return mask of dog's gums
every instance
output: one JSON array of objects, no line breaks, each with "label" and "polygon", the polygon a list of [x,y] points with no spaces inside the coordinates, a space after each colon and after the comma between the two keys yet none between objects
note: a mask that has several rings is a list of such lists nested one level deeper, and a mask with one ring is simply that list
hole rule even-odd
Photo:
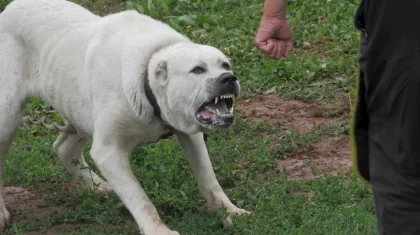
[{"label": "dog's gums", "polygon": [[206,102],[200,107],[196,113],[196,117],[199,122],[203,124],[216,125],[224,127],[228,127],[232,124],[234,120],[233,115],[235,95],[231,94],[225,94],[216,97],[212,99],[208,102]]}]

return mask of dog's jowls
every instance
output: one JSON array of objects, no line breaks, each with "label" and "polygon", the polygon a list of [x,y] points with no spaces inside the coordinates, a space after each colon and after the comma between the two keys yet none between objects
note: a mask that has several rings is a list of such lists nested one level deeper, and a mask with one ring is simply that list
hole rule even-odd
[{"label": "dog's jowls", "polygon": [[[97,16],[77,5],[63,0],[14,0],[0,15],[0,215],[0,229],[4,230],[10,220],[10,214],[5,207],[3,191],[4,185],[4,164],[7,152],[22,118],[22,110],[28,97],[34,95],[41,96],[63,116],[67,125],[54,143],[53,148],[66,168],[76,179],[83,178],[86,185],[92,187],[94,183],[100,183],[99,189],[106,191],[114,190],[132,214],[140,229],[147,235],[155,234],[162,235],[178,233],[169,229],[161,220],[155,208],[130,169],[129,154],[135,147],[158,141],[163,136],[173,133],[177,137],[198,180],[200,190],[212,210],[217,212],[219,207],[225,207],[230,214],[224,221],[225,225],[231,225],[233,216],[247,212],[233,205],[221,188],[214,174],[202,134],[218,128],[228,128],[234,123],[233,112],[234,99],[239,93],[239,82],[233,74],[228,58],[216,48],[194,43],[165,24],[133,11],[127,11],[103,17]],[[89,172],[72,163],[75,159],[83,166],[87,166],[82,154],[83,147],[90,138],[93,142],[90,153],[106,181],[93,174],[93,182]]]}]

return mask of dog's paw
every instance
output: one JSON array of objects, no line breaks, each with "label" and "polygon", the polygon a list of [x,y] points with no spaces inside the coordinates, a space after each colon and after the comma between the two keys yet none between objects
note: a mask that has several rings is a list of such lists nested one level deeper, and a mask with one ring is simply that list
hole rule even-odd
[{"label": "dog's paw", "polygon": [[169,228],[165,226],[162,226],[156,230],[154,234],[165,235],[181,235],[178,232],[170,230]]},{"label": "dog's paw", "polygon": [[92,179],[82,178],[81,177],[79,178],[74,180],[73,183],[78,187],[83,187],[93,191],[97,191],[107,193],[111,193],[113,190],[109,183],[103,180],[98,177],[93,180]]},{"label": "dog's paw", "polygon": [[235,216],[240,215],[247,215],[251,214],[251,213],[245,210],[235,207],[236,208],[228,209],[228,211],[229,215],[225,218],[223,220],[223,224],[225,229],[229,229],[231,228],[233,224],[232,220]]},{"label": "dog's paw", "polygon": [[9,223],[11,215],[10,214],[7,209],[3,206],[1,207],[0,208],[0,231],[4,231],[7,227]]},{"label": "dog's paw", "polygon": [[99,183],[97,187],[97,188],[99,191],[107,193],[111,193],[113,191],[112,187],[109,185],[110,184],[104,181],[103,181]]}]

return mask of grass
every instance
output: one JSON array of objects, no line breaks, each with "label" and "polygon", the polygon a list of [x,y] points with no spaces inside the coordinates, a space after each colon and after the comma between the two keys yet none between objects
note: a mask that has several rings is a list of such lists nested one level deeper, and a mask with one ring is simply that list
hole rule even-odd
[{"label": "grass", "polygon": [[[237,235],[256,234],[329,234],[376,234],[377,230],[370,187],[353,176],[349,178],[328,176],[315,169],[314,173],[322,176],[317,180],[287,181],[287,172],[280,174],[274,170],[278,159],[289,157],[300,150],[326,138],[334,136],[348,135],[348,128],[335,126],[316,128],[305,134],[300,134],[263,123],[258,124],[238,119],[235,127],[227,132],[218,132],[209,137],[208,146],[218,180],[232,201],[239,206],[253,212],[252,216],[236,217],[232,231],[222,229],[220,218],[208,212],[204,199],[199,194],[196,180],[179,146],[174,139],[163,140],[158,143],[139,148],[131,155],[131,165],[137,177],[158,210],[165,223],[182,234],[233,234]],[[243,96],[251,96],[257,93],[277,94],[286,98],[329,103],[337,92],[353,94],[357,71],[358,35],[353,26],[353,16],[358,2],[351,0],[289,0],[288,14],[295,38],[295,49],[288,59],[277,61],[266,59],[253,45],[253,38],[258,26],[262,11],[262,0],[214,0],[210,1],[146,0],[119,1],[115,0],[74,0],[97,13],[103,15],[125,9],[134,9],[166,22],[198,43],[208,44],[219,48],[230,57],[243,87]],[[138,229],[133,219],[116,195],[95,194],[82,188],[67,188],[71,178],[51,148],[57,134],[44,128],[22,126],[11,148],[6,168],[6,184],[25,188],[42,190],[45,194],[41,201],[43,214],[27,215],[29,219],[13,220],[6,234],[24,234],[30,231],[42,232],[59,230],[63,234],[138,234]],[[34,117],[48,115],[53,120],[60,122],[60,117],[49,110],[47,105],[38,98],[33,98],[24,111]],[[268,143],[282,139],[280,148],[270,149]],[[0,11],[9,1],[0,0]],[[20,214],[28,214],[27,210],[21,209]],[[89,145],[84,151],[88,157]],[[91,159],[87,157],[94,169]]]}]

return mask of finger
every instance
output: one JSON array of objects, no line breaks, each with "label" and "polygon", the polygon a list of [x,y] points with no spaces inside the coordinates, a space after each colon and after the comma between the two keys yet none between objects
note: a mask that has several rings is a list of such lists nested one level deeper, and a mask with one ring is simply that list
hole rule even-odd
[{"label": "finger", "polygon": [[282,41],[277,41],[276,44],[276,48],[275,53],[274,55],[276,59],[281,59],[283,56]]},{"label": "finger", "polygon": [[269,46],[267,41],[260,41],[256,38],[254,41],[254,43],[257,48],[258,49],[264,53],[265,53],[270,50],[270,44]]},{"label": "finger", "polygon": [[272,58],[276,58],[276,56],[277,46],[273,40],[270,40],[272,45],[273,45],[273,49],[269,52],[270,54],[270,56],[268,57]]},{"label": "finger", "polygon": [[281,55],[281,57],[285,57],[286,51],[286,43],[283,41],[279,41],[280,52],[279,52]]},{"label": "finger", "polygon": [[255,45],[259,45],[266,41],[264,37],[263,38],[263,33],[261,29],[259,29],[256,34],[254,38],[254,43]]},{"label": "finger", "polygon": [[268,39],[264,47],[261,48],[261,50],[265,55],[270,56],[275,48],[276,45],[275,44],[272,40]]},{"label": "finger", "polygon": [[280,47],[277,45],[276,44],[275,48],[270,55],[271,58],[276,59],[280,59],[281,57]]},{"label": "finger", "polygon": [[287,57],[293,49],[293,42],[286,42],[285,55],[283,56]]},{"label": "finger", "polygon": [[276,46],[273,49],[273,50],[270,55],[271,58],[276,59],[280,59],[282,56],[281,42],[279,41],[274,41],[274,39],[272,43]]},{"label": "finger", "polygon": [[260,28],[257,32],[257,33],[254,38],[254,43],[257,48],[263,51],[265,51],[267,50],[267,46],[268,42],[267,41],[268,37],[266,36],[267,34]]},{"label": "finger", "polygon": [[271,39],[269,39],[268,38],[267,43],[270,44],[270,48],[271,46],[270,50],[267,50],[265,54],[270,58],[274,59],[275,57],[275,55],[276,51],[275,53],[276,49],[277,51],[275,41]]}]

